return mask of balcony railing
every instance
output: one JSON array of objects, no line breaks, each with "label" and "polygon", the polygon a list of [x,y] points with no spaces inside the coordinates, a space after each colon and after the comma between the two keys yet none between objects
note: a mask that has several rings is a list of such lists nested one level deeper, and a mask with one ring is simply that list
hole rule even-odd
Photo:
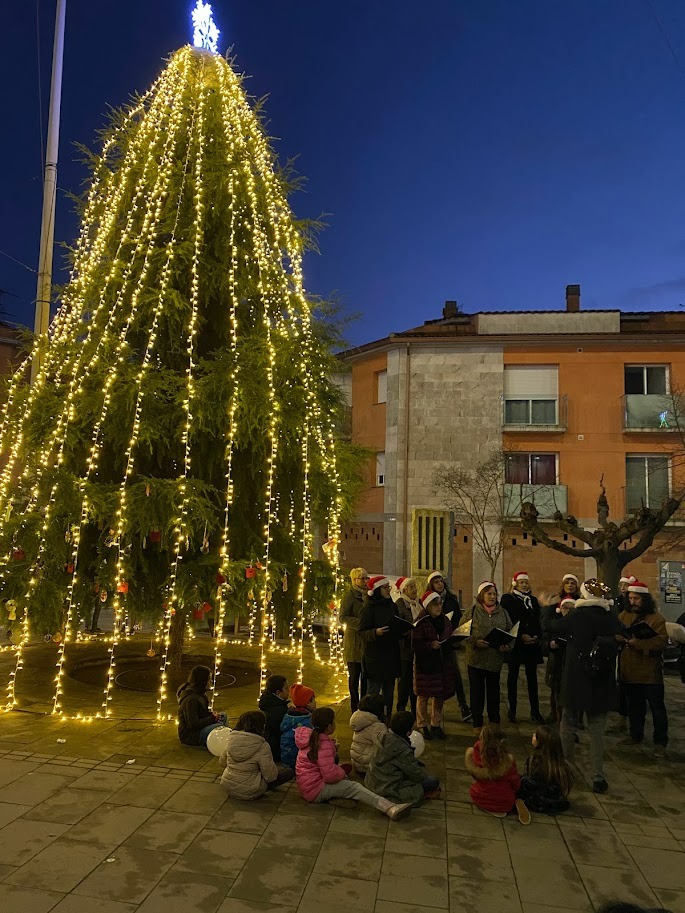
[{"label": "balcony railing", "polygon": [[505,514],[510,517],[519,517],[522,503],[531,502],[536,506],[540,519],[551,519],[557,510],[566,515],[568,502],[566,485],[550,485],[512,484],[506,483],[505,488]]},{"label": "balcony railing", "polygon": [[623,431],[638,432],[669,432],[676,430],[678,423],[673,412],[673,398],[666,394],[626,394],[622,397]]},{"label": "balcony railing", "polygon": [[550,396],[546,394],[517,395],[505,394],[501,397],[502,407],[502,419],[503,431],[564,432],[567,427],[568,407],[567,396]]}]

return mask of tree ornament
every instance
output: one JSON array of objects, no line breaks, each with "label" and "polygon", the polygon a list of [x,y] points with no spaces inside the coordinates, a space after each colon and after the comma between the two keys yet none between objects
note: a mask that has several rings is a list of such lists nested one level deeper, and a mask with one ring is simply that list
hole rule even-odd
[{"label": "tree ornament", "polygon": [[208,532],[207,523],[205,523],[205,527],[203,536],[203,540],[200,551],[204,554],[208,554],[210,549],[210,544],[208,536]]},{"label": "tree ornament", "polygon": [[12,552],[12,559],[17,562],[25,560],[26,556],[24,549],[20,547],[15,547]]},{"label": "tree ornament", "polygon": [[108,596],[108,592],[105,588],[100,591],[100,600],[103,604],[107,602]]},{"label": "tree ornament", "polygon": [[157,544],[161,542],[162,535],[161,530],[151,530],[149,534],[150,543]]},{"label": "tree ornament", "polygon": [[70,575],[74,573],[75,567],[75,566],[73,561],[68,561],[65,565],[65,572]]},{"label": "tree ornament", "polygon": [[245,569],[245,575],[246,579],[252,579],[256,577],[256,568],[251,566]]},{"label": "tree ornament", "polygon": [[127,581],[123,580],[118,583],[117,587],[117,591],[122,594],[127,594],[129,590],[129,585]]},{"label": "tree ornament", "polygon": [[288,575],[286,570],[281,580],[282,586],[282,592],[285,593],[288,591]]},{"label": "tree ornament", "polygon": [[147,483],[145,489],[146,498],[147,497],[151,496],[150,495],[151,488],[149,483]]},{"label": "tree ornament", "polygon": [[219,586],[226,583],[226,577],[219,571],[216,575],[216,582]]},{"label": "tree ornament", "polygon": [[11,599],[6,602],[6,608],[9,621],[16,621],[17,604],[15,600]]}]

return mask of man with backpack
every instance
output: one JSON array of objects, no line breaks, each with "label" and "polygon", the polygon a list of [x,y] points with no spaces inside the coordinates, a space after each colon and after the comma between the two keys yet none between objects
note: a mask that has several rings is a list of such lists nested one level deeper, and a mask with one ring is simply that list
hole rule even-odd
[{"label": "man with backpack", "polygon": [[574,763],[577,723],[583,712],[587,718],[587,729],[590,740],[590,761],[592,768],[592,788],[594,793],[604,793],[609,789],[604,774],[604,741],[608,712],[617,708],[616,659],[619,649],[616,637],[622,626],[616,614],[611,611],[611,593],[607,586],[593,578],[584,582],[574,608],[564,617],[549,618],[545,625],[545,632],[558,640],[566,640],[566,658],[561,685],[560,700],[562,711],[560,731],[564,755],[569,763]]}]

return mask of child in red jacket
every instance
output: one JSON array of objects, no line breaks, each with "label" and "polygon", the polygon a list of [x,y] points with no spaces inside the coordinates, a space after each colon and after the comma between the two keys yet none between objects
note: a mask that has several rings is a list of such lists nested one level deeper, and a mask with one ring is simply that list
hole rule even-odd
[{"label": "child in red jacket", "polygon": [[524,801],[517,796],[522,782],[513,756],[507,752],[498,728],[494,725],[488,724],[482,729],[480,738],[472,748],[467,749],[465,759],[466,770],[472,775],[475,781],[469,790],[472,801],[478,807],[496,817],[504,817],[516,809],[520,823],[526,825],[531,823],[531,815]]}]

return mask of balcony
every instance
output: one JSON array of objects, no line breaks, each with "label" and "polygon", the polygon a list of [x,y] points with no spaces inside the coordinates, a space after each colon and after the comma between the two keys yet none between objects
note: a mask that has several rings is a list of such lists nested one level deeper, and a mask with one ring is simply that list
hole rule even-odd
[{"label": "balcony", "polygon": [[504,493],[506,513],[508,517],[519,517],[522,503],[532,502],[538,510],[540,519],[552,519],[557,510],[566,515],[568,502],[566,485],[550,485],[512,484],[506,483]]},{"label": "balcony", "polygon": [[502,421],[503,431],[514,432],[539,432],[558,433],[566,431],[567,426],[568,408],[567,396],[551,396],[547,394],[531,395],[504,394],[501,399],[502,405]]},{"label": "balcony", "polygon": [[656,432],[665,433],[677,430],[678,421],[673,412],[673,398],[667,394],[625,394],[622,398],[623,430],[627,432]]}]

